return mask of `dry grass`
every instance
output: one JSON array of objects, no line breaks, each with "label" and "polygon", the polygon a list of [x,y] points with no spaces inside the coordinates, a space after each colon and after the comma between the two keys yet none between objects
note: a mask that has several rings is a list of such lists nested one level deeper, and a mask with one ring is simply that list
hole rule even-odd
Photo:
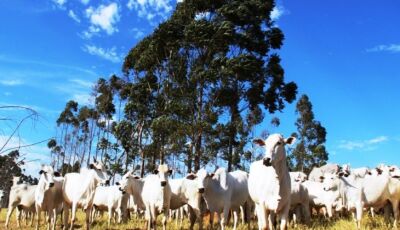
[{"label": "dry grass", "polygon": [[[340,219],[329,221],[322,219],[314,219],[309,227],[302,225],[295,227],[291,226],[290,229],[297,229],[301,230],[308,229],[323,230],[327,229],[332,230],[339,230],[356,229],[355,224],[351,218],[343,218],[345,219]],[[109,229],[107,226],[107,215],[105,214],[102,218],[98,220],[92,225],[92,229],[97,230],[103,230],[107,229],[118,230],[139,230],[143,229],[145,224],[144,220],[138,219],[132,220],[127,223],[123,224],[116,224],[112,223]],[[369,216],[365,215],[362,222],[362,229],[371,230],[381,230],[391,229],[393,228],[386,224],[382,217],[376,217],[373,219]],[[77,215],[78,220],[77,221],[76,229],[84,229],[84,220],[85,216],[83,212],[79,211]],[[5,221],[6,213],[6,209],[2,209],[0,215],[0,229],[5,229],[4,225]],[[168,224],[167,228],[173,230],[180,229],[173,219]],[[11,221],[9,229],[17,229],[16,225],[15,216],[15,211],[11,219]],[[20,229],[34,229],[34,227],[26,226],[24,220]],[[251,229],[258,229],[255,221],[253,221],[251,225]],[[182,229],[188,229],[189,224],[187,220],[186,220]],[[243,230],[247,229],[247,226],[239,225],[238,230]],[[42,225],[40,229],[47,229],[42,220]],[[61,229],[59,220],[59,222],[56,229]],[[207,221],[205,218],[205,227],[207,227]],[[227,229],[232,229],[232,227],[228,227]],[[194,228],[197,229],[197,224]]]}]

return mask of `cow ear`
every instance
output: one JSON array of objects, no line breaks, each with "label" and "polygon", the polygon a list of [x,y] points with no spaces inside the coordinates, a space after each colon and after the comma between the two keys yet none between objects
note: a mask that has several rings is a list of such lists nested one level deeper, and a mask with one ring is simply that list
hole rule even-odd
[{"label": "cow ear", "polygon": [[172,175],[173,171],[174,170],[170,169],[168,171],[169,175]]},{"label": "cow ear", "polygon": [[118,182],[114,183],[119,186],[121,184]]},{"label": "cow ear", "polygon": [[296,142],[296,137],[292,137],[294,136],[287,138],[284,140],[285,144],[292,145]]},{"label": "cow ear", "polygon": [[53,173],[54,176],[59,177],[62,175],[60,173],[56,171],[56,172]]},{"label": "cow ear", "polygon": [[191,173],[187,175],[186,178],[186,179],[193,180],[197,177],[195,174]]},{"label": "cow ear", "polygon": [[94,169],[95,168],[94,164],[90,164],[89,167],[90,169]]},{"label": "cow ear", "polygon": [[153,174],[158,174],[159,171],[156,169],[153,171]]},{"label": "cow ear", "polygon": [[261,146],[265,146],[265,144],[264,140],[260,139],[254,139],[253,142],[255,144],[257,144]]},{"label": "cow ear", "polygon": [[44,173],[43,169],[42,171],[41,169],[39,172],[40,175]]}]

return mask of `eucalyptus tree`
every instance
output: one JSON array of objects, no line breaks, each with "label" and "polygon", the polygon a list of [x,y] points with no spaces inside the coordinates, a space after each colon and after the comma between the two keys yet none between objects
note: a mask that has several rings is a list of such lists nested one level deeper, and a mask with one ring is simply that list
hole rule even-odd
[{"label": "eucalyptus tree", "polygon": [[312,168],[316,166],[320,167],[326,163],[328,159],[328,153],[325,147],[326,137],[326,130],[319,121],[315,120],[314,114],[312,110],[312,105],[307,95],[302,95],[298,101],[296,105],[296,112],[299,116],[295,124],[297,128],[297,132],[296,135],[299,141],[295,148],[291,151],[290,158],[294,167],[293,171],[294,170],[300,170],[306,172],[310,172]]}]

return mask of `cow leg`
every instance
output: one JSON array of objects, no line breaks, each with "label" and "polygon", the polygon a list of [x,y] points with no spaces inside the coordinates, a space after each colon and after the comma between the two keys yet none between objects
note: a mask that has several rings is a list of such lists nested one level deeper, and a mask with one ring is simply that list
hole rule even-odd
[{"label": "cow leg", "polygon": [[214,216],[214,212],[210,211],[209,224],[209,228],[212,229],[213,228]]},{"label": "cow leg", "polygon": [[52,210],[53,214],[52,225],[52,230],[55,230],[57,221],[57,208],[55,208]]},{"label": "cow leg", "polygon": [[357,205],[355,210],[353,210],[353,217],[355,217],[355,218],[357,229],[361,229],[361,220],[362,216],[363,206],[364,205],[360,204],[358,205]]},{"label": "cow leg", "polygon": [[234,226],[233,229],[236,230],[238,221],[238,213],[240,209],[238,210],[234,210],[233,213]]},{"label": "cow leg", "polygon": [[77,204],[75,203],[72,204],[71,217],[71,221],[70,230],[73,230],[76,217],[76,214]]},{"label": "cow leg", "polygon": [[12,213],[15,208],[14,204],[10,204],[12,205],[9,205],[7,212],[6,220],[5,225],[6,228],[8,228],[9,220],[12,214]]},{"label": "cow leg", "polygon": [[225,204],[223,211],[223,215],[221,219],[221,230],[224,230],[226,223],[228,220],[230,209],[230,204]]},{"label": "cow leg", "polygon": [[167,208],[164,208],[163,212],[163,216],[162,220],[163,230],[166,230],[167,222],[168,215],[169,209],[169,207],[165,207]]},{"label": "cow leg", "polygon": [[20,208],[20,207],[17,206],[16,212],[16,216],[17,226],[19,229],[21,226],[21,222],[20,224],[21,219],[22,211]]},{"label": "cow leg", "polygon": [[287,229],[288,215],[290,207],[290,205],[286,205],[285,209],[279,214],[279,218],[281,222],[280,223],[280,230],[285,230]]},{"label": "cow leg", "polygon": [[113,216],[113,212],[112,207],[108,207],[108,227],[110,227],[112,218]]},{"label": "cow leg", "polygon": [[64,203],[63,212],[63,226],[64,224],[63,229],[66,230],[68,228],[69,212],[69,208],[66,203]]},{"label": "cow leg", "polygon": [[328,204],[327,206],[326,204],[326,211],[329,219],[331,219],[333,215],[332,208],[332,204]]},{"label": "cow leg", "polygon": [[90,228],[90,218],[92,209],[91,207],[87,207],[85,211],[86,212],[86,216],[85,219],[86,217],[85,223],[86,221],[86,229],[89,230]]},{"label": "cow leg", "polygon": [[151,227],[152,229],[156,230],[156,222],[157,220],[156,209],[155,205],[152,205],[150,210],[150,214],[151,222],[150,221]]},{"label": "cow leg", "polygon": [[47,220],[47,229],[50,230],[51,226],[51,222],[53,218],[53,212],[51,211],[47,213],[46,222]]},{"label": "cow leg", "polygon": [[395,229],[397,229],[397,225],[399,213],[399,203],[397,200],[395,201],[390,202],[392,203],[392,207],[394,216],[394,220],[393,227]]},{"label": "cow leg", "polygon": [[256,204],[256,209],[258,222],[259,230],[267,230],[269,229],[268,222],[267,223],[269,211],[265,209],[262,205]]},{"label": "cow leg", "polygon": [[39,207],[36,207],[36,230],[40,229],[39,228],[40,222],[40,212]]},{"label": "cow leg", "polygon": [[304,223],[307,225],[311,224],[310,223],[311,218],[310,213],[309,204],[308,202],[303,204],[302,205],[300,208],[302,212],[304,215]]}]

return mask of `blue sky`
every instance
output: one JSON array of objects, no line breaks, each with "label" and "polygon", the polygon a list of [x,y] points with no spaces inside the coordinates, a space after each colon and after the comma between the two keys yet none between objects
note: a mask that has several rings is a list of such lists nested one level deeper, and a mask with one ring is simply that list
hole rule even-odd
[{"label": "blue sky", "polygon": [[[273,15],[285,35],[284,45],[280,53],[287,80],[294,81],[299,85],[299,96],[303,93],[308,94],[313,104],[315,116],[328,130],[327,145],[331,162],[350,163],[354,166],[374,166],[381,162],[400,165],[400,160],[397,156],[400,142],[400,109],[398,101],[400,97],[400,32],[397,28],[400,21],[400,3],[393,1],[374,2],[370,1],[287,1],[279,1]],[[81,104],[88,103],[92,85],[98,77],[107,77],[114,73],[120,73],[123,58],[130,48],[153,29],[172,12],[176,4],[175,0],[112,0],[108,1],[80,0],[48,0],[38,1],[19,0],[15,1],[1,1],[0,28],[0,105],[18,104],[30,106],[38,111],[41,117],[34,127],[29,123],[25,124],[20,134],[24,143],[39,141],[55,135],[55,120],[67,101],[73,99]],[[290,105],[278,116],[281,120],[281,126],[277,128],[270,127],[268,119],[256,129],[256,134],[265,128],[288,135],[295,131],[294,122],[296,118],[294,105]],[[48,149],[43,145],[24,150],[28,159],[48,160]],[[0,143],[10,131],[10,124],[0,123]],[[0,116],[22,116],[9,109]],[[29,163],[27,168],[38,168],[39,161]]]}]

